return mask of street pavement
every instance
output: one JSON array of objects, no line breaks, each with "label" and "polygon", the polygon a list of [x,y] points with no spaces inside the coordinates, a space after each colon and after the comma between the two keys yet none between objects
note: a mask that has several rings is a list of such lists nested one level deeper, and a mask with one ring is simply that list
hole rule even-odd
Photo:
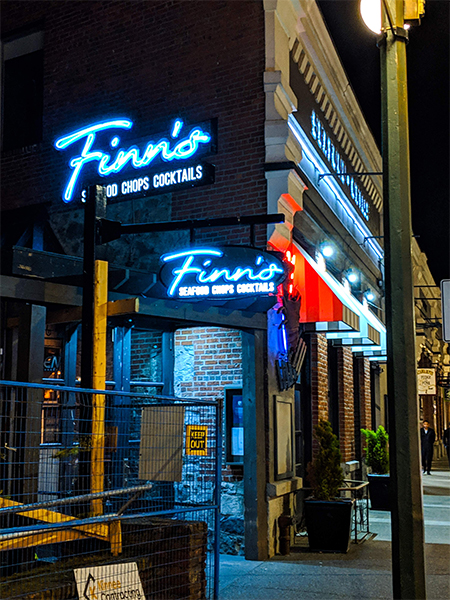
[{"label": "street pavement", "polygon": [[[303,547],[287,556],[278,556],[266,561],[247,561],[241,556],[222,555],[220,566],[220,600],[287,600],[392,599],[390,512],[369,510],[370,531],[376,536],[360,544],[351,544],[348,554],[313,553]],[[450,473],[446,459],[435,460],[431,475],[423,475],[426,574],[427,600],[450,600]]]}]

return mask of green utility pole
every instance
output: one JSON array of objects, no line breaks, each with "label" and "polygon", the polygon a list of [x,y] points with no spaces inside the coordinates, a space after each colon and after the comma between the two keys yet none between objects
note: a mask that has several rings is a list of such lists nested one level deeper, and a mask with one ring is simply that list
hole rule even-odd
[{"label": "green utility pole", "polygon": [[382,106],[383,136],[382,142],[386,289],[387,349],[387,365],[390,448],[392,548],[393,591],[395,599],[425,599],[424,531],[419,448],[419,423],[416,376],[415,331],[411,248],[412,240],[411,214],[406,61],[407,33],[404,28],[404,0],[383,0],[383,25],[385,32],[381,47]]}]

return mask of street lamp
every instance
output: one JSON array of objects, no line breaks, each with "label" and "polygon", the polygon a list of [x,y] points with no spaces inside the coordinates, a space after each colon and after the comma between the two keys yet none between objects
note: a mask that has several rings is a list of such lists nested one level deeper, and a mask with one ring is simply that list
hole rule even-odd
[{"label": "street lamp", "polygon": [[[425,579],[423,511],[419,451],[419,420],[417,400],[414,309],[411,246],[412,236],[411,217],[406,60],[406,44],[408,36],[404,23],[405,17],[418,20],[423,13],[423,1],[418,0],[362,0],[361,9],[362,15],[366,14],[369,2],[374,16],[381,16],[381,39],[378,44],[381,52],[382,140],[385,261],[387,348],[387,372],[390,448],[391,511],[393,591],[395,599],[426,598]],[[369,28],[377,33],[377,25],[372,22]]]},{"label": "street lamp", "polygon": [[361,0],[360,5],[360,10],[361,16],[364,22],[369,29],[373,32],[379,34],[381,33],[382,25],[381,0]]}]

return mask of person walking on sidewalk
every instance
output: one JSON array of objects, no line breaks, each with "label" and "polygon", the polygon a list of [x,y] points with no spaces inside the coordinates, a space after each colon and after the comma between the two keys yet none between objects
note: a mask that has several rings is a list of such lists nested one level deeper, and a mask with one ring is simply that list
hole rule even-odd
[{"label": "person walking on sidewalk", "polygon": [[444,446],[446,450],[448,458],[449,464],[450,467],[450,423],[449,421],[448,428],[444,430],[443,439]]},{"label": "person walking on sidewalk", "polygon": [[420,431],[421,445],[422,461],[423,473],[430,475],[431,473],[431,468],[435,438],[435,431],[429,427],[429,422],[426,420],[423,421],[423,426]]}]

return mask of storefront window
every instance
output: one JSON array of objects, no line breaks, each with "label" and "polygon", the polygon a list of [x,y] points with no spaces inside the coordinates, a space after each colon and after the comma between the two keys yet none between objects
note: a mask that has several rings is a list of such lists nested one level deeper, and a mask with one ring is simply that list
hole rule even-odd
[{"label": "storefront window", "polygon": [[229,388],[225,390],[225,419],[226,441],[226,463],[242,464],[244,453],[244,410],[243,403],[242,388]]},{"label": "storefront window", "polygon": [[133,329],[131,336],[131,381],[132,391],[137,393],[152,394],[159,393],[160,389],[150,384],[162,381],[162,331]]},{"label": "storefront window", "polygon": [[43,32],[35,32],[25,36],[8,41],[3,44],[3,69],[4,73],[3,90],[3,150],[21,148],[35,144],[42,140],[43,122],[43,67],[44,63],[43,50]]},{"label": "storefront window", "polygon": [[[44,351],[43,374],[43,382],[48,381],[55,380],[62,382],[64,378],[63,369],[63,340],[60,332],[57,327],[48,327],[46,331],[46,335]],[[60,399],[60,394],[55,390],[45,390],[42,408],[41,439],[41,443],[48,444],[60,443],[61,418]]]}]

